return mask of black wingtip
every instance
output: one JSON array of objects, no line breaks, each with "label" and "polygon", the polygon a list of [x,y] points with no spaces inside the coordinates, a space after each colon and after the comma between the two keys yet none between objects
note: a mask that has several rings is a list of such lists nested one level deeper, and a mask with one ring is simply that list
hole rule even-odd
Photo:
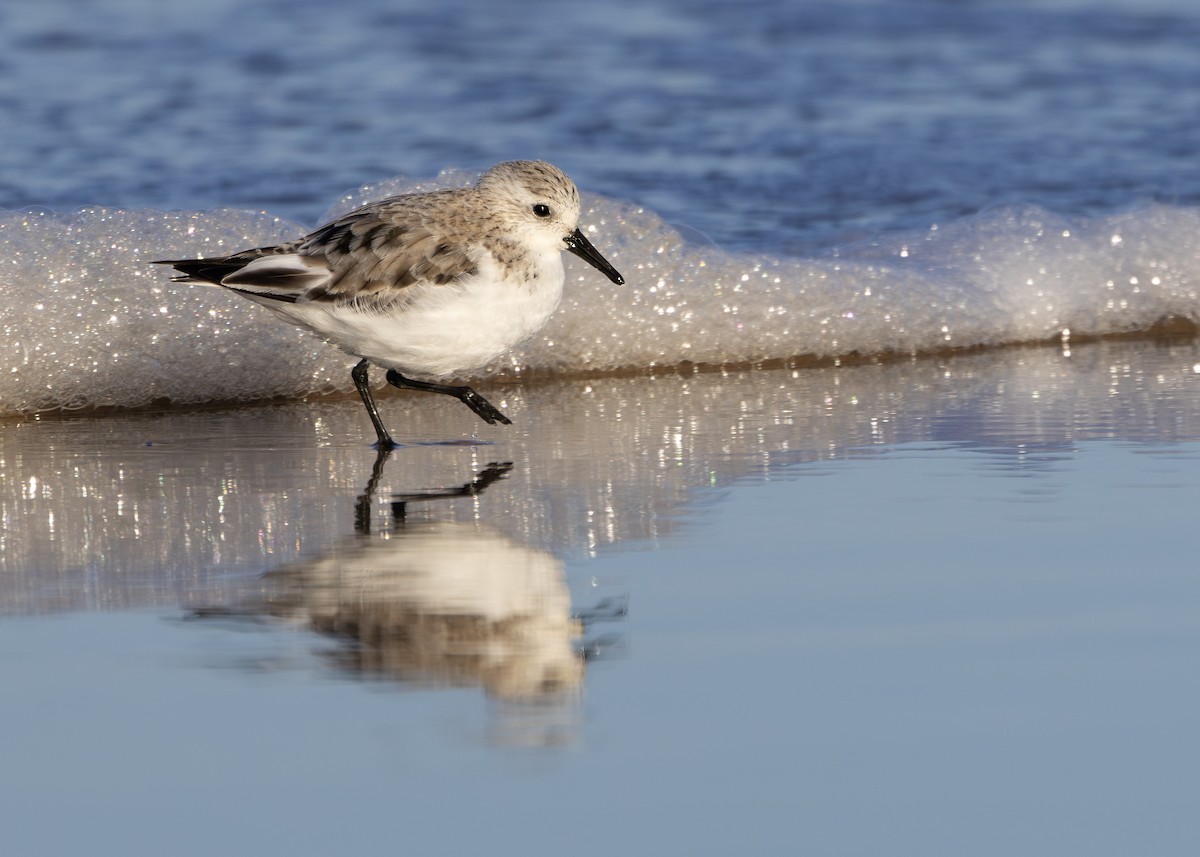
[{"label": "black wingtip", "polygon": [[183,276],[172,278],[179,281],[198,280],[219,285],[226,276],[238,270],[247,263],[243,260],[232,262],[224,258],[215,258],[211,259],[161,260],[155,260],[152,264],[171,265]]}]

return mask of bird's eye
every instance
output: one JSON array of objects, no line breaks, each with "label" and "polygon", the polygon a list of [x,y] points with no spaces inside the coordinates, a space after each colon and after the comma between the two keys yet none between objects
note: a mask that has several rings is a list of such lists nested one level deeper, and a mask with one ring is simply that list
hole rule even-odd
[{"label": "bird's eye", "polygon": [[551,211],[550,207],[542,203],[533,204],[532,210],[535,215],[540,218],[550,217]]}]

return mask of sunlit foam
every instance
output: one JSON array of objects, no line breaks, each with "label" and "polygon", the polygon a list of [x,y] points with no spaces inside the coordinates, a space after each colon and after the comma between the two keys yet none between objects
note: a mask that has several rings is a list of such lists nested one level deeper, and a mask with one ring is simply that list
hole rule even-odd
[{"label": "sunlit foam", "polygon": [[[1156,205],[1109,217],[1069,219],[1029,206],[997,208],[962,221],[836,249],[812,259],[762,253],[732,253],[688,241],[655,214],[627,203],[586,195],[581,228],[628,280],[618,287],[566,254],[568,284],[564,302],[544,331],[482,373],[613,371],[694,364],[744,364],[768,360],[902,354],[1033,341],[1062,343],[1066,329],[1073,339],[1146,330],[1168,318],[1193,324],[1200,315],[1200,260],[1192,238],[1200,232],[1200,210]],[[215,288],[173,284],[153,259],[219,254],[296,237],[306,228],[259,211],[219,210],[201,213],[91,208],[68,213],[0,212],[0,330],[0,412],[13,413],[101,406],[133,407],[155,402],[238,401],[350,390],[349,358],[238,296]],[[469,173],[451,172],[421,185],[396,181],[368,187],[339,200],[331,215],[380,195],[470,181]]]}]

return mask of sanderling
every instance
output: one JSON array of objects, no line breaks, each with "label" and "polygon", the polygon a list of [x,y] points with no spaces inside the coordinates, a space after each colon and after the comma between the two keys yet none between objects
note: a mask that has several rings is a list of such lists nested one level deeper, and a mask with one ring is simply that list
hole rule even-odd
[{"label": "sanderling", "polygon": [[474,187],[401,195],[377,201],[337,218],[303,238],[279,245],[245,250],[225,257],[160,261],[182,272],[174,281],[223,286],[274,311],[288,321],[311,330],[345,352],[361,358],[350,373],[373,424],[380,448],[394,448],[371,394],[368,375],[371,363],[387,369],[386,379],[393,386],[453,395],[489,424],[512,422],[472,388],[409,378],[408,373],[437,377],[478,368],[533,335],[548,319],[561,299],[564,278],[561,250],[566,249],[589,262],[618,285],[625,280],[577,228],[581,204],[576,186],[561,170],[545,162],[517,161],[498,164],[483,174]]}]

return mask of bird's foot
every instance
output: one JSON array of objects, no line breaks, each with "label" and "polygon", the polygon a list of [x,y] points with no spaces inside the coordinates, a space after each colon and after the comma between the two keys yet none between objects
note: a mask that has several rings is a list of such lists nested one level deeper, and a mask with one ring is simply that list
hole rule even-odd
[{"label": "bird's foot", "polygon": [[477,415],[488,424],[498,424],[511,425],[511,420],[501,412],[485,398],[468,387],[461,387],[458,395],[459,399],[465,404]]}]

